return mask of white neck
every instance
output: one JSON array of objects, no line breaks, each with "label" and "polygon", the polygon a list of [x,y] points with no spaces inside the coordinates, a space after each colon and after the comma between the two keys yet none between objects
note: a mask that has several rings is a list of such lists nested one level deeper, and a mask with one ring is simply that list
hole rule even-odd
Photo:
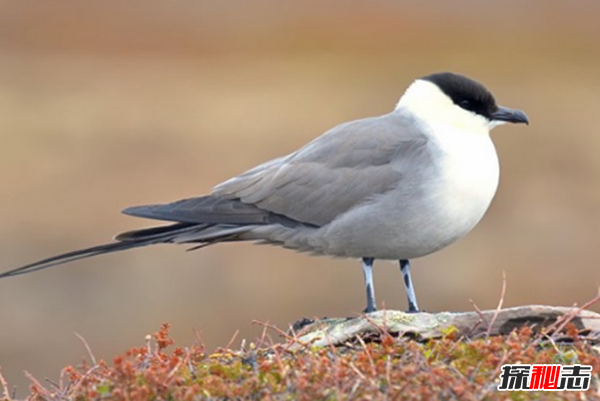
[{"label": "white neck", "polygon": [[416,80],[410,85],[397,104],[395,110],[405,110],[422,121],[427,125],[437,127],[442,126],[449,127],[469,132],[488,135],[490,130],[499,124],[495,121],[490,121],[484,117],[455,105],[450,97],[445,94],[438,86],[431,82],[423,80]]}]

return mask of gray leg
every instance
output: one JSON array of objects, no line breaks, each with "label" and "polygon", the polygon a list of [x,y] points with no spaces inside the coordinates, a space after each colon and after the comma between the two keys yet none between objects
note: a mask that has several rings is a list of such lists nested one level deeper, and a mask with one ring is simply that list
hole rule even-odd
[{"label": "gray leg", "polygon": [[375,294],[374,289],[372,269],[374,261],[374,258],[368,257],[362,258],[362,265],[365,283],[367,303],[364,313],[369,313],[377,310],[376,307]]},{"label": "gray leg", "polygon": [[410,264],[409,260],[400,260],[400,266],[403,277],[406,292],[408,300],[408,312],[411,313],[415,312],[419,312],[417,301],[410,273]]}]

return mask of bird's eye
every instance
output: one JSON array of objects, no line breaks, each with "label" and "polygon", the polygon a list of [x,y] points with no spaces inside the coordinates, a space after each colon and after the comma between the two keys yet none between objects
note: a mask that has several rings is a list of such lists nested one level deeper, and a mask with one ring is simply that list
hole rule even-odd
[{"label": "bird's eye", "polygon": [[468,100],[461,100],[459,104],[460,107],[465,109],[470,110],[471,106],[471,102]]}]

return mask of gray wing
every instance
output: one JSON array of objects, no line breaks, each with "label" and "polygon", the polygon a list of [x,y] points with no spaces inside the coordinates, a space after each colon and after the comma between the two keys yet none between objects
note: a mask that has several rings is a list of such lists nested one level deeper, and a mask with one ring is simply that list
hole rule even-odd
[{"label": "gray wing", "polygon": [[214,188],[213,195],[222,198],[239,200],[245,204],[301,222],[319,226],[323,226],[350,209],[400,185],[406,165],[424,150],[428,138],[414,127],[408,118],[397,112],[382,116],[354,121],[337,126],[290,155],[263,164]]},{"label": "gray wing", "polygon": [[[280,224],[288,226],[296,226],[298,222],[276,213],[261,209],[254,205],[244,203],[238,199],[229,199],[211,195],[181,200],[167,204],[136,206],[125,209],[123,213],[134,216],[190,224],[224,224],[239,225],[260,224]],[[146,234],[149,229],[144,229]]]},{"label": "gray wing", "polygon": [[216,187],[212,195],[183,200],[164,205],[152,205],[129,208],[123,212],[131,215],[179,222],[168,226],[154,227],[124,233],[116,237],[119,242],[102,245],[59,255],[0,274],[0,278],[22,274],[97,255],[160,243],[199,243],[203,246],[222,241],[246,239],[238,236],[249,226],[275,223],[291,226],[304,225],[323,226],[350,209],[401,185],[409,185],[417,179],[418,169],[413,168],[416,159],[422,163],[430,160],[426,144],[428,138],[417,129],[416,123],[397,111],[384,116],[354,121],[334,128],[291,155],[265,163]]}]

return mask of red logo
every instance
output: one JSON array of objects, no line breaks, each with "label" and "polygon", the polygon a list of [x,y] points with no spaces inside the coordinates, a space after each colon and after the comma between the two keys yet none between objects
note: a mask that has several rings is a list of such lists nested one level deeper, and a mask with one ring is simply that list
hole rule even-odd
[{"label": "red logo", "polygon": [[502,366],[502,372],[500,375],[501,382],[498,386],[498,390],[503,391],[584,391],[589,389],[591,378],[592,366],[575,364],[573,365],[566,365],[550,364],[546,365],[538,364],[531,365],[523,364],[507,364]]}]

